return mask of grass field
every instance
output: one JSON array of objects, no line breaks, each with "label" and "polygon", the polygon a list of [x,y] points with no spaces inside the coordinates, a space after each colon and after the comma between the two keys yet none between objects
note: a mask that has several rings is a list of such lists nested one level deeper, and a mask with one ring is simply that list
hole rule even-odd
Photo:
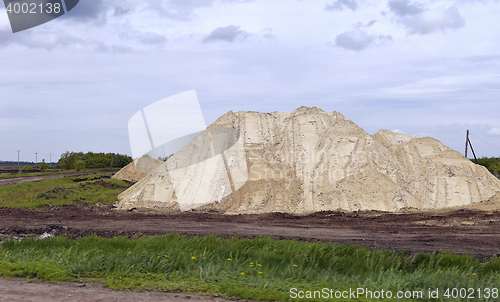
[{"label": "grass field", "polygon": [[32,209],[40,208],[46,205],[55,206],[60,205],[71,204],[77,202],[95,203],[102,202],[113,202],[117,200],[118,195],[131,185],[126,182],[109,178],[114,173],[102,173],[85,176],[62,178],[47,180],[36,182],[28,182],[15,185],[0,187],[0,207],[24,207]]},{"label": "grass field", "polygon": [[[41,279],[52,281],[100,282],[113,289],[128,290],[157,290],[173,292],[187,292],[255,300],[290,301],[290,289],[295,288],[306,296],[308,291],[322,291],[324,287],[338,292],[365,288],[371,291],[391,291],[395,296],[398,291],[414,293],[421,291],[424,298],[428,297],[428,289],[439,289],[440,297],[434,301],[472,301],[468,299],[443,297],[447,288],[474,288],[475,301],[495,301],[494,296],[500,283],[500,257],[483,262],[469,256],[443,253],[433,254],[419,253],[411,257],[407,253],[384,250],[370,250],[350,245],[302,242],[283,240],[279,241],[268,238],[246,239],[222,239],[215,236],[189,238],[179,235],[171,234],[160,237],[142,237],[132,240],[121,237],[106,239],[91,236],[76,240],[63,237],[44,239],[5,240],[0,251],[0,275]],[[338,301],[373,301],[363,296],[358,299],[341,299]],[[484,298],[487,288],[491,299]],[[477,289],[481,290],[482,298],[478,298]],[[319,301],[305,298],[292,300]],[[421,299],[404,299],[404,301],[416,301]]]},{"label": "grass field", "polygon": [[[245,239],[224,239],[213,236],[188,238],[174,233],[159,237],[142,237],[132,240],[122,237],[107,239],[93,236],[75,240],[69,237],[10,239],[3,240],[0,250],[0,276],[59,281],[99,282],[113,289],[122,290],[157,290],[161,291],[195,293],[233,298],[272,301],[321,301],[326,295],[336,301],[371,301],[375,300],[400,301],[497,301],[500,284],[500,257],[482,261],[467,255],[459,255],[448,253],[419,253],[415,255],[387,250],[370,250],[356,246],[316,242],[300,242],[267,238]],[[33,209],[82,202],[94,203],[115,201],[118,194],[131,185],[125,182],[109,178],[113,173],[103,173],[73,178],[64,178],[0,187],[0,207],[25,207]],[[401,299],[371,299],[381,294],[381,290],[394,296],[400,293],[408,297]],[[359,289],[371,291],[372,298],[366,293],[353,297],[350,293]],[[437,299],[429,299],[429,292],[440,293]]]}]

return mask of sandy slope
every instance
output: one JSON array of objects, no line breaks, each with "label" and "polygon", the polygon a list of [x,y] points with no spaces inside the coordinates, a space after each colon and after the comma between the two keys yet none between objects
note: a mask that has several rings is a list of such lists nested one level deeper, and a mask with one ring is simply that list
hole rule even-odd
[{"label": "sandy slope", "polygon": [[[457,152],[430,137],[421,138],[381,130],[372,136],[337,112],[327,113],[317,108],[302,107],[292,112],[259,113],[255,112],[229,112],[212,124],[209,129],[235,129],[242,143],[248,178],[241,187],[235,187],[230,160],[225,158],[226,169],[215,161],[216,156],[199,162],[179,175],[176,160],[187,158],[195,160],[201,149],[210,147],[208,142],[198,137],[199,143],[186,146],[157,170],[147,176],[119,196],[118,208],[125,209],[142,207],[168,209],[174,211],[181,210],[186,196],[193,196],[193,200],[201,196],[210,195],[210,203],[197,207],[197,211],[215,211],[228,214],[273,212],[306,213],[328,210],[356,211],[365,210],[395,211],[412,208],[422,210],[466,206],[488,201],[500,191],[500,181],[483,167],[474,164]],[[171,176],[183,178],[186,184],[180,192]]]}]

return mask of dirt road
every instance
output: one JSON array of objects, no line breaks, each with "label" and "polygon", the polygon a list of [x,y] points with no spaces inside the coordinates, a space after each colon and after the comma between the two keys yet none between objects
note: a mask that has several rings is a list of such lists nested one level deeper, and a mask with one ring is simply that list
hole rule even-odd
[{"label": "dirt road", "polygon": [[0,178],[0,186],[4,186],[13,185],[26,182],[34,182],[51,179],[66,177],[75,177],[100,173],[112,172],[116,172],[116,169],[111,169],[107,170],[103,170],[90,172],[83,172],[61,173],[51,174],[36,176],[24,176],[8,178]]},{"label": "dirt road", "polygon": [[320,212],[306,216],[296,216],[285,214],[239,215],[234,216],[215,214],[186,213],[180,214],[161,214],[115,211],[111,205],[95,205],[82,204],[78,205],[61,206],[39,210],[0,208],[0,238],[10,235],[51,233],[55,235],[68,234],[78,237],[94,234],[105,237],[124,235],[131,237],[146,235],[159,235],[167,233],[180,233],[190,235],[200,235],[217,234],[222,237],[241,236],[239,237],[271,236],[275,238],[295,238],[299,240],[317,240],[344,243],[351,243],[367,247],[377,247],[398,250],[407,250],[412,253],[420,251],[450,251],[458,253],[468,253],[477,257],[490,257],[500,252],[500,211],[489,211],[458,210],[446,213],[422,213],[394,214],[370,212],[361,213]]},{"label": "dirt road", "polygon": [[29,282],[19,279],[7,280],[0,277],[0,301],[17,302],[25,302],[29,301],[38,302],[64,302],[68,301],[91,302],[113,302],[117,301],[126,302],[151,301],[174,302],[188,301],[205,302],[227,302],[230,301],[216,297],[210,297],[179,293],[123,291],[115,291],[105,288],[98,284],[94,283],[61,283],[57,284],[38,282]]}]

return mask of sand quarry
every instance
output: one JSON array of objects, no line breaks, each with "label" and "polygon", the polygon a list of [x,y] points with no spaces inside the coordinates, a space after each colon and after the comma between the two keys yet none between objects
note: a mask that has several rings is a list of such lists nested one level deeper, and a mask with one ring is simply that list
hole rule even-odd
[{"label": "sand quarry", "polygon": [[[278,212],[303,215],[321,211],[381,211],[390,212],[455,209],[460,208],[496,208],[500,197],[500,181],[485,168],[473,163],[458,152],[429,137],[422,138],[381,130],[372,136],[338,112],[327,113],[317,108],[302,107],[292,112],[259,113],[255,112],[228,112],[207,128],[210,135],[200,135],[164,163],[148,159],[138,159],[118,173],[115,177],[138,182],[120,195],[116,207],[123,210],[146,209],[170,212],[194,211],[204,213],[241,214],[257,214]],[[217,129],[227,137],[220,140],[220,146],[214,146],[212,140]]]},{"label": "sand quarry", "polygon": [[[219,151],[225,154],[221,168],[215,151],[207,155],[203,148],[207,135],[201,135],[196,144],[188,145],[165,163],[149,159],[139,159],[114,176],[137,183],[120,195],[117,204],[89,204],[83,203],[32,210],[24,208],[0,208],[0,241],[9,236],[30,236],[46,234],[71,236],[75,238],[94,235],[110,238],[117,236],[134,237],[177,233],[195,236],[215,234],[222,237],[243,237],[268,236],[279,239],[316,240],[406,251],[410,253],[447,251],[468,254],[481,258],[498,255],[500,248],[500,183],[484,168],[475,164],[433,138],[419,138],[381,130],[372,136],[337,112],[327,113],[315,108],[303,108],[285,113],[228,112],[209,127],[225,128],[223,133],[238,134],[237,139],[229,135],[228,144],[224,141]],[[213,202],[183,212],[177,200],[208,195]],[[6,296],[36,297],[43,288],[28,289],[24,284],[11,284]],[[119,293],[99,292],[89,287],[90,292],[59,287],[64,292],[76,296],[117,298]],[[34,180],[24,177],[1,185],[5,185]],[[176,187],[175,182],[192,185]],[[243,157],[246,164],[233,159]],[[206,178],[212,177],[212,181],[200,182]],[[171,174],[169,168],[180,170]]]}]

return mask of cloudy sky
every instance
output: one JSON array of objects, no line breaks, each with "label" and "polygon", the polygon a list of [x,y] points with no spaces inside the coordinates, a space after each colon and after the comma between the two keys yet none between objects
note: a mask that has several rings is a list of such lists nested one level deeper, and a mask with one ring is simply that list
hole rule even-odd
[{"label": "cloudy sky", "polygon": [[315,106],[329,112],[337,110],[372,134],[381,128],[408,134],[434,137],[463,154],[466,129],[470,129],[472,142],[478,156],[500,156],[500,2],[493,0],[438,0],[432,1],[386,0],[81,0],[79,4],[64,16],[40,26],[13,34],[4,7],[0,12],[0,160],[17,160],[17,149],[21,150],[21,160],[35,161],[35,151],[40,158],[57,160],[60,154],[66,151],[131,153],[126,124],[132,115],[146,106],[164,98],[187,90],[196,89],[206,123],[210,123],[228,111],[291,111],[301,106]]}]

